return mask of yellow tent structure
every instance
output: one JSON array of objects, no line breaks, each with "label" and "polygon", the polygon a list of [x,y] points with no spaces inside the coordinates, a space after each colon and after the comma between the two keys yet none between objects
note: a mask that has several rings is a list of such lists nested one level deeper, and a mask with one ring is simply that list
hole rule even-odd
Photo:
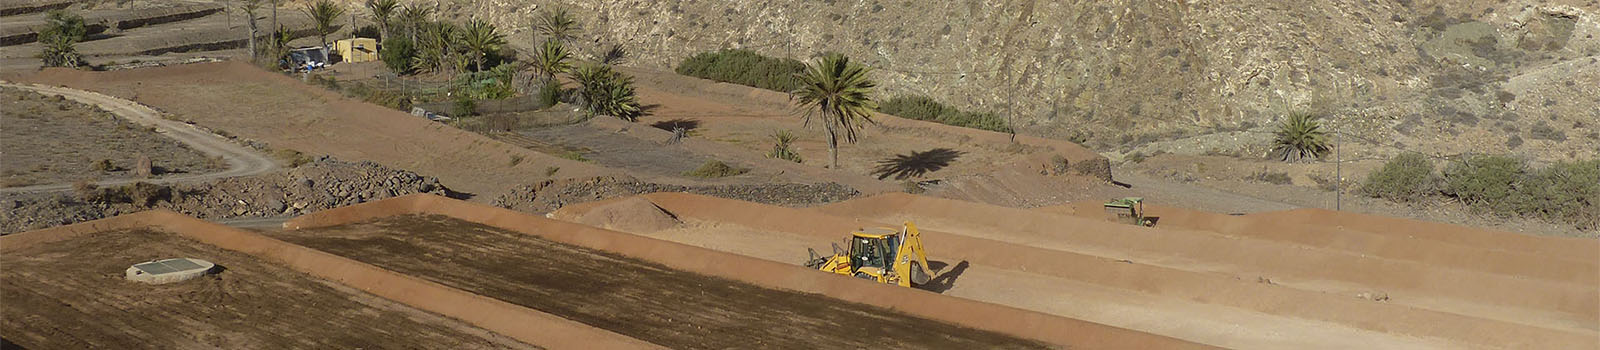
[{"label": "yellow tent structure", "polygon": [[354,38],[334,41],[334,51],[340,55],[344,62],[366,62],[379,60],[377,40],[370,38]]}]

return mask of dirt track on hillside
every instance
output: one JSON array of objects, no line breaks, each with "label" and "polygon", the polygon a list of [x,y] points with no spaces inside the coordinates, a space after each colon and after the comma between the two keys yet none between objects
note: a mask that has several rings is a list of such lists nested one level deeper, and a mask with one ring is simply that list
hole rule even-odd
[{"label": "dirt track on hillside", "polygon": [[[224,178],[255,175],[277,170],[277,164],[265,155],[234,143],[212,133],[181,122],[162,118],[161,113],[143,105],[130,101],[92,92],[67,88],[34,85],[2,84],[7,87],[29,90],[49,95],[58,95],[103,109],[137,124],[156,128],[163,135],[174,139],[193,149],[211,156],[222,157],[228,164],[228,169],[217,172],[179,175],[154,179],[128,179],[95,181],[100,186],[125,184],[140,181],[154,183],[171,183],[205,181]],[[71,190],[71,183],[52,184],[6,188],[0,189],[0,193],[50,192]]]},{"label": "dirt track on hillside", "polygon": [[[1599,290],[1595,290],[1596,265],[1577,262],[1600,247],[1587,240],[1557,240],[1499,232],[1483,232],[1476,242],[1502,245],[1493,249],[1441,241],[1420,227],[1389,223],[1393,233],[1375,234],[1351,228],[1378,219],[1342,216],[1344,232],[1295,223],[1277,226],[1275,235],[1262,236],[1215,228],[1185,227],[1176,213],[1170,225],[1150,229],[1103,221],[1101,211],[1080,211],[1091,218],[1046,213],[1052,209],[1026,210],[906,195],[875,196],[811,209],[789,209],[679,194],[660,194],[644,196],[690,225],[686,227],[638,234],[789,263],[808,246],[824,250],[851,229],[913,219],[922,227],[931,258],[960,268],[935,290],[957,296],[1040,311],[1231,348],[1587,348],[1600,345]],[[602,204],[572,206],[553,215],[560,219]],[[1571,246],[1538,254],[1528,254],[1545,246]],[[1285,221],[1268,215],[1258,222]],[[1247,221],[1251,218],[1212,214]],[[1317,213],[1318,218],[1340,214]]]},{"label": "dirt track on hillside", "polygon": [[543,180],[547,167],[559,167],[562,178],[616,174],[616,171],[528,150],[397,111],[353,100],[281,74],[267,72],[240,62],[215,62],[122,71],[96,72],[50,69],[18,80],[86,89],[143,103],[211,128],[244,138],[266,143],[273,148],[297,150],[312,155],[325,154],[348,160],[369,160],[439,178],[449,188],[489,198],[515,186]]},{"label": "dirt track on hillside", "polygon": [[963,328],[862,305],[854,305],[818,295],[764,289],[749,284],[678,271],[656,264],[448,218],[411,216],[391,218],[372,223],[273,233],[289,241],[560,316],[649,342],[674,348],[697,349],[757,348],[893,348],[898,349],[1045,348],[1042,344],[987,332]]}]

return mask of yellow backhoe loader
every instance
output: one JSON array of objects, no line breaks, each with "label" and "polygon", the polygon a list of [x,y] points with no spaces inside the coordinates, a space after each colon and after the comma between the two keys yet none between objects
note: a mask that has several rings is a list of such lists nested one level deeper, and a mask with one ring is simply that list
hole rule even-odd
[{"label": "yellow backhoe loader", "polygon": [[893,284],[908,287],[927,283],[931,276],[926,269],[927,263],[926,255],[916,226],[908,220],[900,229],[888,228],[864,229],[853,232],[847,240],[848,250],[840,248],[838,244],[833,245],[834,254],[830,256],[821,256],[813,249],[808,248],[810,256],[806,266],[824,271],[871,280],[886,284]]}]

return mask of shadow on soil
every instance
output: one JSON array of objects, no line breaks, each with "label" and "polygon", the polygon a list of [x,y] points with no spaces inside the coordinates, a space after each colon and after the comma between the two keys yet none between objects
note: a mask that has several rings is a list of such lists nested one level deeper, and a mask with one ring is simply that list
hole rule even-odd
[{"label": "shadow on soil", "polygon": [[902,180],[923,175],[929,172],[936,171],[945,167],[960,156],[963,152],[945,148],[936,148],[931,150],[900,155],[887,159],[879,161],[877,166],[872,172],[880,180],[892,177],[896,180]]},{"label": "shadow on soil", "polygon": [[945,267],[950,265],[944,262],[936,261],[929,261],[929,268],[934,270],[943,272],[925,284],[916,287],[917,288],[938,293],[942,293],[952,288],[957,278],[959,278],[969,266],[968,261],[961,261],[945,272]]},{"label": "shadow on soil", "polygon": [[697,120],[677,118],[677,119],[666,120],[653,123],[649,126],[659,129],[669,131],[673,131],[680,128],[686,131],[691,131],[699,127],[701,123]]}]

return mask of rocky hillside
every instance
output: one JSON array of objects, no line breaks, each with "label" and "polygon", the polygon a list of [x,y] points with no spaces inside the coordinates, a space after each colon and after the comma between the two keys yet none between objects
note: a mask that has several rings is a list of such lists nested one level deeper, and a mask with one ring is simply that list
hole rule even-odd
[{"label": "rocky hillside", "polygon": [[[746,0],[562,1],[584,21],[584,51],[591,54],[618,43],[634,56],[629,64],[665,68],[696,52],[721,48],[749,48],[769,55],[805,58],[822,51],[839,51],[872,64],[887,92],[926,94],[967,108],[1014,113],[1025,133],[1062,137],[1081,136],[1101,150],[1222,132],[1255,129],[1240,141],[1265,142],[1263,132],[1287,109],[1314,109],[1328,112],[1367,145],[1354,147],[1356,152],[1392,153],[1402,148],[1444,155],[1466,152],[1513,152],[1545,160],[1595,156],[1600,128],[1600,38],[1600,4],[1593,0],[1282,1],[1048,1],[1026,0],[954,1],[757,1]],[[484,16],[499,25],[524,29],[545,0],[447,1],[443,12]],[[527,31],[520,31],[514,46],[531,45]]]}]

